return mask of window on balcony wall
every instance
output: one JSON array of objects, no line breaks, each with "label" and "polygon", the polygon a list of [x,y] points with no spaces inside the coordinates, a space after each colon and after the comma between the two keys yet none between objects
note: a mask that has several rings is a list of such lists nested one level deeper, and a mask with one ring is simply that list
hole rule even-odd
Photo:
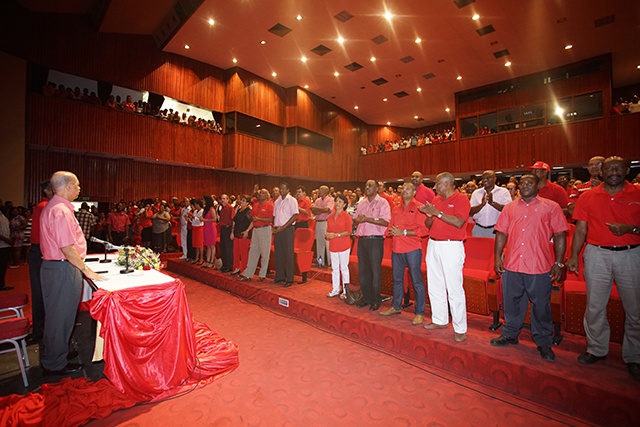
[{"label": "window on balcony wall", "polygon": [[575,115],[573,120],[578,120],[604,116],[603,115],[603,99],[602,92],[596,92],[588,94],[573,97],[573,108]]},{"label": "window on balcony wall", "polygon": [[302,145],[324,151],[332,154],[333,143],[333,139],[315,132],[310,131],[306,129],[300,127],[296,127],[296,138],[295,140],[297,144]]},{"label": "window on balcony wall", "polygon": [[478,132],[478,116],[470,116],[472,117],[460,118],[460,133],[462,138],[477,136]]},{"label": "window on balcony wall", "polygon": [[520,127],[520,109],[515,107],[514,109],[504,110],[498,112],[498,123],[499,125],[498,130],[501,132],[519,129]]},{"label": "window on balcony wall", "polygon": [[284,144],[284,128],[262,120],[237,112],[226,113],[226,127],[227,133],[235,132],[245,134],[254,137],[281,144]]},{"label": "window on balcony wall", "polygon": [[545,115],[545,106],[542,102],[538,104],[535,104],[521,107],[521,114],[522,128],[530,128],[539,126],[544,125],[545,121],[544,119]]},{"label": "window on balcony wall", "polygon": [[574,112],[572,107],[571,98],[566,98],[558,100],[550,101],[546,102],[547,112],[547,124],[551,125],[554,124],[559,124],[568,121],[572,121],[574,118]]},{"label": "window on balcony wall", "polygon": [[483,135],[496,133],[498,131],[497,120],[497,115],[494,111],[494,113],[490,113],[479,116],[479,135]]}]

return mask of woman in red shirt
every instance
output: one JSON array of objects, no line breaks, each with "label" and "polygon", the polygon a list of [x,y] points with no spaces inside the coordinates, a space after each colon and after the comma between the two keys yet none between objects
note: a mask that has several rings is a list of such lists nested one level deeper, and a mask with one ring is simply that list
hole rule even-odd
[{"label": "woman in red shirt", "polygon": [[[334,210],[327,219],[327,231],[325,237],[329,242],[329,248],[331,257],[332,273],[332,289],[327,295],[327,297],[333,297],[340,294],[340,276],[342,272],[342,280],[343,284],[348,284],[350,279],[348,266],[351,242],[352,224],[351,216],[344,210],[348,203],[345,195],[338,193],[335,198]],[[343,292],[341,298],[346,298],[346,293],[343,285]]]}]

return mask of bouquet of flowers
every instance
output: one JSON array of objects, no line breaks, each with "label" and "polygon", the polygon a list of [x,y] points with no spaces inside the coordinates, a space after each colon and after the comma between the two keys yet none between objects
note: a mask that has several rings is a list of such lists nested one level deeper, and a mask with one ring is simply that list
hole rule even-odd
[{"label": "bouquet of flowers", "polygon": [[[128,247],[129,267],[137,270],[150,269],[152,268],[157,270],[161,270],[161,264],[160,255],[151,250],[151,249],[139,246]],[[116,264],[121,266],[125,266],[127,257],[124,249],[119,249]]]}]

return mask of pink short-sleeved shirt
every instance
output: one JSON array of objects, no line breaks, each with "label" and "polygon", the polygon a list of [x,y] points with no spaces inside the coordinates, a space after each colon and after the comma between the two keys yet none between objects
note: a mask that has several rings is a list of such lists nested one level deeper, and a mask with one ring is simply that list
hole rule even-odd
[{"label": "pink short-sleeved shirt", "polygon": [[[389,223],[391,216],[390,207],[387,201],[378,195],[376,195],[374,199],[371,201],[366,197],[358,203],[356,214],[356,218],[361,214],[367,217],[383,219]],[[358,224],[356,231],[356,236],[371,236],[373,235],[384,236],[388,227],[364,222]]]},{"label": "pink short-sleeved shirt", "polygon": [[74,245],[77,251],[83,259],[86,255],[87,250],[85,238],[81,228],[74,214],[74,207],[69,201],[60,196],[55,195],[47,205],[43,209],[40,219],[40,248],[42,252],[42,256],[44,260],[62,260],[66,259],[60,248]]}]

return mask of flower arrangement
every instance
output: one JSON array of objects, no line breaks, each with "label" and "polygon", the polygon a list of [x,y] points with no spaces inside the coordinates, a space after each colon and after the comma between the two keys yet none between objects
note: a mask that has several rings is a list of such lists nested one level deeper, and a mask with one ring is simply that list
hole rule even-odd
[{"label": "flower arrangement", "polygon": [[[128,247],[129,263],[129,267],[137,270],[150,269],[152,268],[157,270],[161,270],[161,264],[160,255],[151,250],[151,249],[139,246],[132,247]],[[122,266],[126,265],[126,257],[124,249],[119,249],[116,264]]]}]

